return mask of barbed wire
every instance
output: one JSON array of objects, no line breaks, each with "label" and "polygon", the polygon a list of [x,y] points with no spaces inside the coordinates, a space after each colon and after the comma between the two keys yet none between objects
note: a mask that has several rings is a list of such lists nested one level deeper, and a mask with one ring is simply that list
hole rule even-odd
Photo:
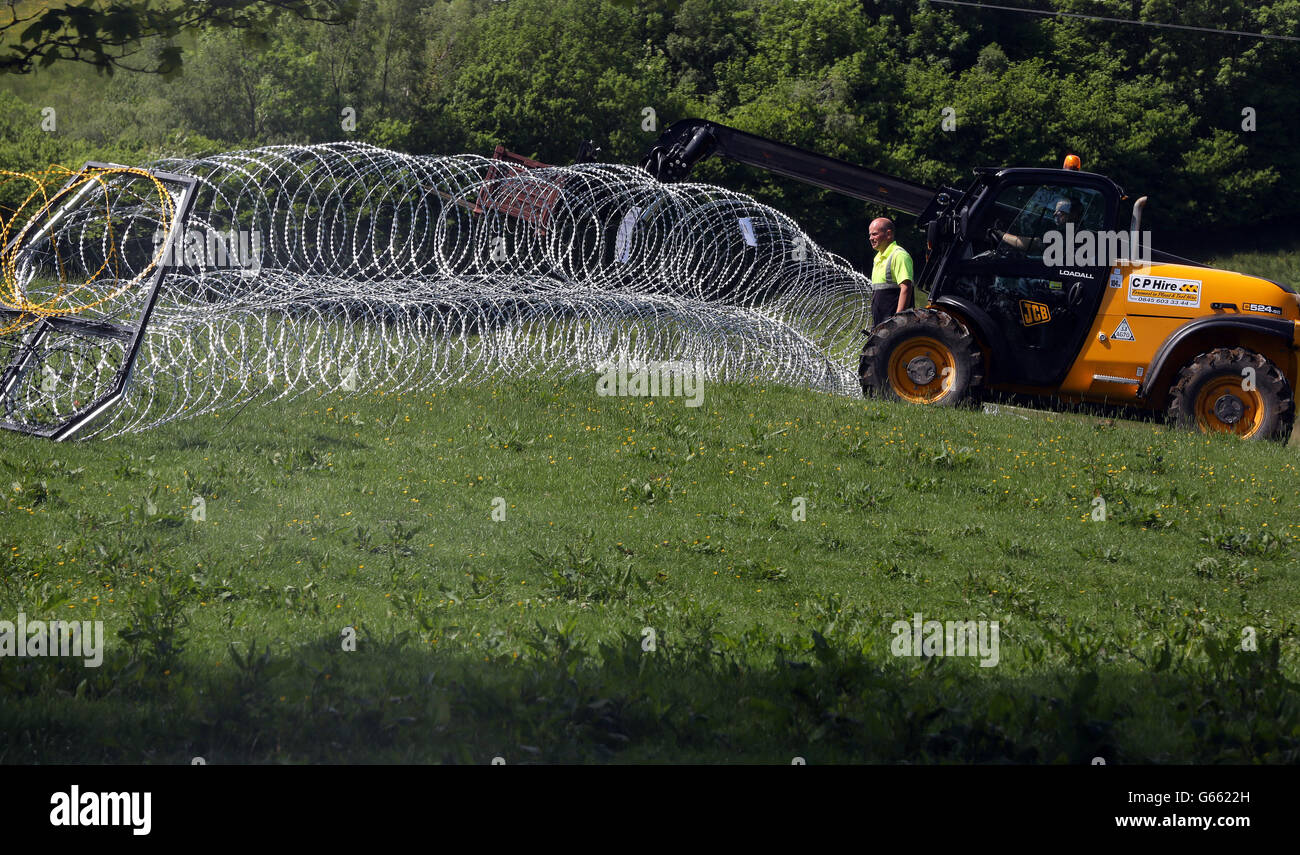
[{"label": "barbed wire", "polygon": [[[661,184],[639,169],[602,163],[530,169],[473,155],[412,156],[352,142],[312,146],[279,146],[152,164],[150,169],[195,176],[198,190],[184,229],[168,253],[165,240],[179,197],[152,187],[142,169],[104,176],[42,230],[33,230],[7,252],[0,306],[26,319],[58,313],[81,322],[130,326],[146,295],[140,283],[159,263],[171,264],[139,346],[125,395],[82,434],[114,436],[236,407],[308,394],[405,393],[514,375],[566,380],[619,363],[634,368],[662,361],[691,365],[712,381],[755,380],[855,395],[861,329],[868,325],[869,280],[817,245],[790,218],[741,194],[702,184]],[[13,426],[47,428],[85,413],[124,367],[129,343],[92,328],[65,323],[45,332],[38,356],[4,395],[4,419]],[[22,348],[22,327],[12,321],[0,340],[0,359],[10,363]]]},{"label": "barbed wire", "polygon": [[[145,170],[121,167],[72,170],[55,166],[36,173],[0,172],[0,191],[16,185],[31,184],[31,190],[8,217],[0,216],[0,304],[12,312],[8,322],[0,322],[0,335],[25,330],[41,318],[80,314],[108,303],[141,284],[157,268],[157,257],[127,277],[123,273],[119,247],[124,238],[117,229],[128,229],[135,219],[129,215],[121,223],[113,213],[156,207],[157,221],[165,231],[175,215],[175,200],[157,177]],[[49,240],[40,249],[49,256],[38,260],[31,248],[43,238],[41,218],[23,216],[48,207],[65,215],[60,227],[63,240]],[[81,271],[81,282],[68,278],[69,265]],[[51,275],[38,279],[33,275],[46,265]],[[101,245],[92,262],[86,250],[97,244]],[[76,258],[67,251],[75,245]],[[27,275],[19,275],[19,264]],[[54,184],[63,185],[51,193]],[[80,238],[71,239],[80,229]]]}]

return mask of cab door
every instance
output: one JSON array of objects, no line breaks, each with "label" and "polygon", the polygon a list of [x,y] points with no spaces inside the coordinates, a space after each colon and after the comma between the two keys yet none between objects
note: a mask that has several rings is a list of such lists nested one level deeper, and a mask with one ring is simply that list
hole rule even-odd
[{"label": "cab door", "polygon": [[[1109,269],[1097,250],[1099,233],[1113,227],[1119,199],[1113,185],[1083,173],[1033,169],[1032,174],[1010,175],[989,186],[969,216],[964,243],[947,272],[945,292],[985,312],[1004,340],[993,355],[998,383],[1034,387],[1056,387],[1063,381],[1093,325],[1106,284]],[[1091,250],[1084,237],[1093,234]]]}]

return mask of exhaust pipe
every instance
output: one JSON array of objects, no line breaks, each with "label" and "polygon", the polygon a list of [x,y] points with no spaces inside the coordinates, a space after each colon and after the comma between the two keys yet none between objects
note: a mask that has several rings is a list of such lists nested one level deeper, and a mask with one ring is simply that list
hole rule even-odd
[{"label": "exhaust pipe", "polygon": [[1136,200],[1133,207],[1130,231],[1135,232],[1139,231],[1144,207],[1148,200],[1148,196],[1144,196]]},{"label": "exhaust pipe", "polygon": [[1148,196],[1142,196],[1134,202],[1130,227],[1130,253],[1132,261],[1139,262],[1151,263],[1152,246],[1143,247],[1141,243],[1141,225],[1144,208],[1148,200]]}]

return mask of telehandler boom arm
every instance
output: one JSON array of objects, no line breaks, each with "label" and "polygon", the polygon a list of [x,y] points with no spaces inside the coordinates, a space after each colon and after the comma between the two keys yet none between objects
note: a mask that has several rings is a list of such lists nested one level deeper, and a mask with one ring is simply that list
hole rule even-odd
[{"label": "telehandler boom arm", "polygon": [[917,183],[711,122],[697,119],[686,119],[674,123],[660,137],[641,162],[641,166],[657,179],[669,182],[683,180],[695,164],[712,154],[764,169],[816,186],[914,215],[924,214],[936,196],[936,190]]}]

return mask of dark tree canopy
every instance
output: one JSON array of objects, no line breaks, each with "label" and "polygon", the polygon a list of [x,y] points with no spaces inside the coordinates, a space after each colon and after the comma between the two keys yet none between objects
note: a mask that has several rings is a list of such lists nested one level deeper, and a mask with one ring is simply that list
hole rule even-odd
[{"label": "dark tree canopy", "polygon": [[160,5],[149,0],[89,0],[37,4],[9,0],[0,14],[0,70],[23,74],[62,60],[87,63],[110,74],[116,69],[172,74],[181,66],[181,48],[171,43],[156,51],[145,52],[145,43],[152,38],[171,38],[182,32],[205,26],[218,26],[243,30],[252,37],[265,37],[278,18],[286,14],[324,23],[343,23],[356,15],[356,0],[192,0]]}]

